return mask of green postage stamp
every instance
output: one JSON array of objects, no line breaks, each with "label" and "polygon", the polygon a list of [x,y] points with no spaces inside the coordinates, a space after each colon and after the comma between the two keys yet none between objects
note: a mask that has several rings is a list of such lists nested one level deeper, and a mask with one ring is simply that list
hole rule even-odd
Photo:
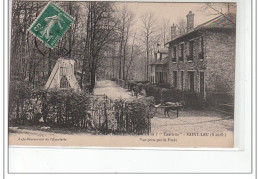
[{"label": "green postage stamp", "polygon": [[75,20],[69,14],[65,12],[61,9],[51,2],[50,2],[41,13],[30,27],[29,30],[32,33],[51,48],[53,48],[57,43],[62,36],[67,30],[73,22]]}]

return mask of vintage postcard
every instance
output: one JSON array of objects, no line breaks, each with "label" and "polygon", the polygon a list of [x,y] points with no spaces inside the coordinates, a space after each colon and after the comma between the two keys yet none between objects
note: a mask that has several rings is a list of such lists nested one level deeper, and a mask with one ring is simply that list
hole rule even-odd
[{"label": "vintage postcard", "polygon": [[234,128],[236,41],[236,26],[237,4],[233,2],[198,2],[194,3],[168,2],[121,2],[99,1],[32,1],[12,0],[11,14],[9,87],[8,120],[9,146],[16,146],[115,147],[185,147],[234,148]]}]

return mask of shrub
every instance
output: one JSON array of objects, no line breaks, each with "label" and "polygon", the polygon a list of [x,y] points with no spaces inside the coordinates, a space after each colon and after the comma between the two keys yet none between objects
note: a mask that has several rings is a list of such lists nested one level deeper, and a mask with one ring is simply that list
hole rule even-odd
[{"label": "shrub", "polygon": [[135,82],[131,81],[128,81],[128,91],[133,91],[134,85],[135,87]]},{"label": "shrub", "polygon": [[13,81],[10,83],[9,90],[9,109],[8,113],[9,117],[9,124],[23,123],[25,121],[22,119],[27,119],[27,111],[30,110],[31,106],[31,100],[30,100],[33,95],[33,90],[29,85],[27,82]]},{"label": "shrub", "polygon": [[204,100],[199,97],[201,96],[197,93],[193,91],[184,91],[183,94],[183,99],[185,102],[186,107],[189,107],[195,109],[199,109],[204,107]]},{"label": "shrub", "polygon": [[160,88],[155,85],[147,84],[143,86],[145,87],[144,88],[146,92],[147,97],[148,96],[153,96],[155,100],[155,104],[156,102],[157,104],[161,102],[161,95]]},{"label": "shrub", "polygon": [[134,81],[137,83],[148,84],[150,82],[148,81]]},{"label": "shrub", "polygon": [[157,84],[155,85],[161,88],[165,88],[170,89],[171,87],[171,85],[169,84]]},{"label": "shrub", "polygon": [[143,134],[149,134],[149,133],[151,129],[151,122],[150,120],[152,116],[151,109],[150,101],[148,100],[143,100],[127,101],[120,99],[122,100],[117,100],[114,105],[115,109],[115,116],[117,123],[117,130],[119,133],[138,134],[138,135]]},{"label": "shrub", "polygon": [[204,106],[204,101],[200,98],[199,94],[198,94],[193,91],[183,91],[177,90],[173,88],[161,88],[156,85],[152,84],[146,84],[144,86],[146,93],[147,96],[153,96],[156,104],[160,103],[171,102],[175,102],[184,101],[186,107],[196,108],[200,108]]},{"label": "shrub", "polygon": [[40,119],[42,118],[43,124],[58,127],[67,128],[69,127],[84,128],[104,134],[111,133],[121,133],[142,134],[146,134],[150,132],[150,119],[152,115],[150,115],[152,99],[141,99],[144,101],[129,101],[121,100],[113,101],[103,96],[96,96],[83,93],[77,93],[71,90],[31,90],[23,91],[24,88],[12,90],[12,95],[16,97],[13,103],[16,104],[16,100],[25,102],[23,108],[10,108],[10,114],[17,111],[19,115],[9,115],[9,121],[15,121],[11,119],[16,119],[17,122],[11,124],[24,124],[28,122],[31,124],[40,123]]},{"label": "shrub", "polygon": [[232,93],[224,93],[207,91],[207,104],[211,106],[217,107],[220,104],[230,104],[234,103],[234,94]]},{"label": "shrub", "polygon": [[183,98],[183,94],[182,92],[175,89],[169,89],[163,88],[160,90],[161,94],[161,99],[162,103],[167,102],[178,102],[184,100]]}]

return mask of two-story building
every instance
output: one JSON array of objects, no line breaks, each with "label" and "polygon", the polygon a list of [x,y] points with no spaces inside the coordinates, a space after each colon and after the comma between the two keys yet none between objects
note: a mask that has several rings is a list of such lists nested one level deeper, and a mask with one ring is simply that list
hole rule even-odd
[{"label": "two-story building", "polygon": [[235,62],[236,30],[236,15],[230,13],[217,17],[194,28],[194,14],[190,11],[187,15],[187,31],[184,35],[176,36],[176,27],[174,24],[171,28],[171,41],[166,44],[169,46],[169,52],[168,56],[169,60],[167,64],[168,66],[168,83],[177,89],[194,91],[198,93],[205,99],[206,95],[211,92],[230,93],[234,94],[235,74]]}]

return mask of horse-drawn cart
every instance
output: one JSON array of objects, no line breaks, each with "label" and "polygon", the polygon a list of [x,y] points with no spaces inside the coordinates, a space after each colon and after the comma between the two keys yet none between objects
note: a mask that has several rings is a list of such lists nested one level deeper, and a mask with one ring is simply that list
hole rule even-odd
[{"label": "horse-drawn cart", "polygon": [[178,119],[179,114],[179,110],[183,108],[184,106],[185,105],[180,102],[167,102],[163,104],[154,105],[155,109],[156,107],[156,111],[157,113],[157,108],[163,108],[164,110],[164,114],[166,118],[166,113],[168,117],[170,117],[169,112],[170,110],[175,111],[176,111],[177,117]]}]

